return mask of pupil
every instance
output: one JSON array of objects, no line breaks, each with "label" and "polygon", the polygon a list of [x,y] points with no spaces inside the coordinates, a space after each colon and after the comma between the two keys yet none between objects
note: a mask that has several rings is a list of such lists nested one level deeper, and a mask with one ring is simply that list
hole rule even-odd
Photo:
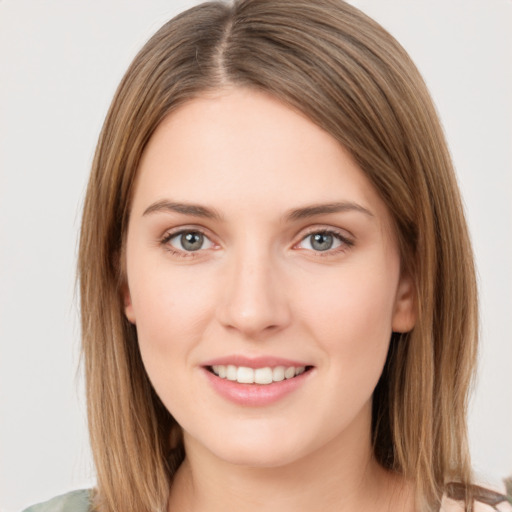
[{"label": "pupil", "polygon": [[312,247],[319,251],[323,251],[327,250],[331,248],[333,243],[333,236],[328,234],[318,233],[314,235],[313,234]]},{"label": "pupil", "polygon": [[200,249],[202,245],[203,241],[203,237],[202,233],[192,232],[181,235],[181,242],[184,249],[190,251],[195,251]]}]

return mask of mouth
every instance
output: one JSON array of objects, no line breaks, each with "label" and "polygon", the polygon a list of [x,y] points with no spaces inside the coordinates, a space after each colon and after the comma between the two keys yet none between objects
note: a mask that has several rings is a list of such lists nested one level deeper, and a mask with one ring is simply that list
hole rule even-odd
[{"label": "mouth", "polygon": [[244,366],[226,365],[212,365],[205,368],[218,378],[242,384],[268,385],[276,382],[280,382],[293,379],[311,370],[313,366],[269,366],[254,368]]}]

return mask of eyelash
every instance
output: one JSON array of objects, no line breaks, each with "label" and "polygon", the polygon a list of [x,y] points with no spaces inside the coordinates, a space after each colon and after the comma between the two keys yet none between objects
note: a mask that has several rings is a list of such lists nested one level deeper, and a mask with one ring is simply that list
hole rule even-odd
[{"label": "eyelash", "polygon": [[[319,251],[312,251],[315,256],[320,257],[326,257],[333,256],[346,251],[354,245],[354,241],[348,238],[340,232],[331,228],[329,229],[320,229],[316,228],[309,231],[302,237],[299,243],[305,240],[309,237],[316,234],[327,235],[331,235],[343,245],[333,250]],[[160,240],[160,244],[165,247],[166,250],[174,256],[186,258],[196,258],[202,250],[192,251],[183,251],[173,248],[169,243],[172,239],[186,233],[198,233],[208,238],[205,232],[197,228],[192,229],[182,229],[178,231],[168,233]]]}]

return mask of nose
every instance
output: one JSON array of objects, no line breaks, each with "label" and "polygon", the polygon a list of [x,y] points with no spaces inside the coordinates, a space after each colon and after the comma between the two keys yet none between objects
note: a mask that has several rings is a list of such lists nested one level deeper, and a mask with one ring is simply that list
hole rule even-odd
[{"label": "nose", "polygon": [[245,248],[242,254],[233,254],[226,273],[221,293],[221,298],[218,308],[218,318],[221,324],[226,328],[237,331],[245,337],[254,339],[263,337],[268,334],[278,332],[289,324],[291,315],[287,295],[288,290],[276,264],[272,260],[272,256],[259,248]]}]

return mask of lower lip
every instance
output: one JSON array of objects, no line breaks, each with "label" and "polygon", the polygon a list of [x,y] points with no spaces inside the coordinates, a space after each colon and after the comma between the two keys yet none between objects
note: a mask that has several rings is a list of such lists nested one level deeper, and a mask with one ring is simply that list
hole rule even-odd
[{"label": "lower lip", "polygon": [[313,368],[293,378],[269,384],[242,384],[235,381],[231,381],[217,376],[207,369],[203,368],[204,374],[215,391],[223,397],[239,405],[255,407],[269,405],[278,401],[296,390],[304,384],[310,376],[313,370]]}]

